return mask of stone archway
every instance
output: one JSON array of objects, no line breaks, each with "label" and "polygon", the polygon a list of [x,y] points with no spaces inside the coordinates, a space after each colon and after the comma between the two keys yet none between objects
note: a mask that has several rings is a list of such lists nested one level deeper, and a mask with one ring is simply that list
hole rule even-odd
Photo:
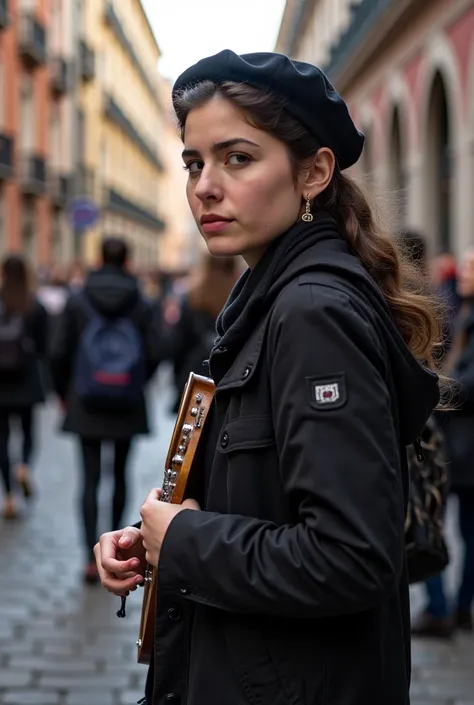
[{"label": "stone archway", "polygon": [[373,185],[374,179],[374,161],[373,146],[374,132],[373,125],[366,124],[363,130],[365,138],[363,151],[362,152],[359,163],[362,176],[366,185]]},{"label": "stone archway", "polygon": [[453,181],[454,153],[452,135],[452,122],[450,106],[445,81],[441,72],[436,72],[432,82],[430,95],[427,125],[426,154],[426,169],[425,176],[426,182],[427,212],[431,214],[429,226],[432,232],[432,238],[437,252],[451,252],[454,244],[454,235],[452,231]]},{"label": "stone archway", "polygon": [[394,200],[394,212],[393,219],[395,228],[398,232],[406,225],[407,205],[406,182],[405,153],[405,147],[402,132],[402,121],[399,107],[397,105],[392,111],[391,124],[389,136],[389,167],[388,178],[389,188]]}]

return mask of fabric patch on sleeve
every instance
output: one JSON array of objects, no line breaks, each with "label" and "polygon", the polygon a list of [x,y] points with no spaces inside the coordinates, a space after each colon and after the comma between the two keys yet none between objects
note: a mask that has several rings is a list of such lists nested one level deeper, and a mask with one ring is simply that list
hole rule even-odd
[{"label": "fabric patch on sleeve", "polygon": [[345,405],[347,401],[346,375],[343,371],[332,375],[309,377],[306,378],[310,395],[310,405],[314,408],[320,411],[329,411],[339,409]]}]

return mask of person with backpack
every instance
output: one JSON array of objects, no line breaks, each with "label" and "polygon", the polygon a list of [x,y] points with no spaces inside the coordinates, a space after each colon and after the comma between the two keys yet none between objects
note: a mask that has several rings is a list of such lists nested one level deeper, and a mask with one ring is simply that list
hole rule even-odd
[{"label": "person with backpack", "polygon": [[46,311],[33,294],[30,287],[30,275],[25,261],[20,255],[9,255],[3,261],[1,267],[0,310],[0,470],[6,496],[3,511],[4,518],[13,519],[18,517],[18,509],[13,492],[12,463],[9,451],[9,443],[11,423],[15,417],[20,421],[23,437],[22,441],[21,458],[15,469],[15,477],[26,500],[34,496],[30,475],[30,466],[34,445],[34,406],[44,401],[44,387],[42,371],[42,364],[47,345],[48,317]]},{"label": "person with backpack", "polygon": [[104,442],[112,442],[114,450],[114,487],[111,526],[118,529],[126,502],[126,465],[133,437],[149,433],[144,388],[159,363],[159,337],[155,332],[151,307],[141,296],[137,281],[127,270],[128,250],[126,243],[118,237],[112,237],[104,240],[102,247],[102,267],[88,276],[83,289],[72,295],[59,321],[52,347],[52,372],[54,387],[64,406],[65,414],[62,430],[79,436],[83,464],[82,516],[87,557],[84,578],[86,582],[93,583],[98,579],[93,554],[93,547],[97,539],[97,497],[101,471],[101,455]]}]

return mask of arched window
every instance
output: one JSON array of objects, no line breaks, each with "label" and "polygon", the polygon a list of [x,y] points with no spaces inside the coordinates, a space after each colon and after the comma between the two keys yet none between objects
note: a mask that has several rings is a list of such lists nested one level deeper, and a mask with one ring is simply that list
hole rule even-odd
[{"label": "arched window", "polygon": [[374,167],[373,154],[373,128],[370,126],[366,126],[363,130],[365,137],[364,147],[361,155],[360,164],[365,183],[368,185],[373,185],[374,177],[373,171]]},{"label": "arched window", "polygon": [[432,214],[431,222],[434,240],[438,252],[446,252],[451,251],[452,242],[451,223],[452,193],[452,143],[450,114],[445,82],[441,74],[437,73],[433,82],[429,104],[426,170],[427,198],[427,207]]},{"label": "arched window", "polygon": [[393,195],[396,210],[395,214],[395,224],[397,229],[400,230],[404,228],[406,219],[406,205],[407,201],[406,186],[406,174],[404,160],[404,148],[402,134],[402,127],[400,111],[397,106],[393,112],[391,123],[389,153],[389,180],[390,190]]}]

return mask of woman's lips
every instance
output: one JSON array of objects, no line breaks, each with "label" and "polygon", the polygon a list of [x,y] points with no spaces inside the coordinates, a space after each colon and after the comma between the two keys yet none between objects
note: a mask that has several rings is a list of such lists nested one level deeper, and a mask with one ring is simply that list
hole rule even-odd
[{"label": "woman's lips", "polygon": [[233,221],[231,220],[214,220],[212,221],[205,222],[201,224],[202,230],[206,233],[220,232],[226,229]]}]

